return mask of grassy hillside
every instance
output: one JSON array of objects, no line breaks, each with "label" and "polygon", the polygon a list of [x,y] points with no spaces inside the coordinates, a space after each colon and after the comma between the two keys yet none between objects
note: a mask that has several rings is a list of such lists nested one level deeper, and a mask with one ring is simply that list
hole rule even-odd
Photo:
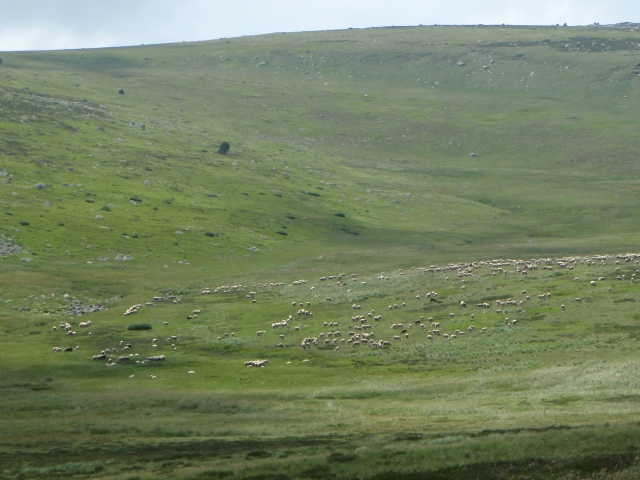
[{"label": "grassy hillside", "polygon": [[[580,478],[597,474],[605,478],[636,478],[638,471],[637,308],[636,257],[594,259],[594,255],[638,252],[640,57],[640,30],[627,25],[607,28],[415,27],[268,35],[196,43],[79,51],[3,53],[0,68],[0,200],[2,204],[0,274],[0,478],[63,477],[286,478],[423,478],[427,471],[435,478]],[[108,348],[123,356],[122,340],[141,361],[156,353],[167,361],[111,365],[90,359]],[[377,340],[392,341],[385,349],[344,343],[361,323],[351,317],[363,314]],[[431,317],[442,324],[441,333],[467,332],[454,340],[428,339]],[[525,276],[522,263],[508,260],[463,267],[457,263],[501,259],[539,259]],[[122,316],[129,306],[151,302],[156,295],[166,298],[132,316]],[[201,295],[204,288],[244,285],[227,293]],[[94,303],[107,308],[76,317],[77,309]],[[266,368],[245,368],[244,361],[268,358]],[[148,323],[152,331],[127,331],[133,323]],[[319,346],[302,350],[302,339],[316,337]],[[284,329],[270,327],[291,314],[294,320]],[[66,336],[59,323],[69,322],[78,335]],[[228,156],[217,153],[222,140],[232,144]],[[75,348],[71,353],[52,353],[52,347]],[[409,337],[390,327],[403,322]],[[300,307],[313,311],[315,316],[297,316]],[[518,302],[505,308],[496,303],[510,298]],[[437,303],[424,296],[438,291]]]}]

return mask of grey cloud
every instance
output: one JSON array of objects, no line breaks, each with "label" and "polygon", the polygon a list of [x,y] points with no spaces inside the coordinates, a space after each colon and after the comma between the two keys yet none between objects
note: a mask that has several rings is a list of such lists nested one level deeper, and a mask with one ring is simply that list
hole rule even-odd
[{"label": "grey cloud", "polygon": [[392,25],[443,24],[553,24],[566,22],[572,25],[585,25],[596,21],[603,24],[640,20],[640,3],[626,0],[611,0],[605,3],[600,0],[539,0],[535,2],[516,0],[451,0],[446,2],[431,0],[239,0],[232,1],[206,0],[0,0],[1,23],[0,28],[0,50],[64,49],[190,41],[278,32],[322,30]]}]

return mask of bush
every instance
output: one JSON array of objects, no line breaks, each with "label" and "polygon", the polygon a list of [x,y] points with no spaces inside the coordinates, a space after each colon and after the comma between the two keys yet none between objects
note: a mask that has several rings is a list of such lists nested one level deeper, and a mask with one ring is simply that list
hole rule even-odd
[{"label": "bush", "polygon": [[346,214],[342,213],[338,212],[340,213],[335,213],[334,215],[339,217],[343,217],[344,219],[345,215]]},{"label": "bush", "polygon": [[278,231],[276,232],[280,235],[286,236],[289,234],[286,232],[282,231]]},{"label": "bush", "polygon": [[31,224],[27,221],[20,221],[20,223],[19,221],[20,225],[24,226],[28,226]]},{"label": "bush", "polygon": [[226,141],[223,141],[220,145],[218,151],[218,153],[225,155],[229,152],[230,148],[230,144]]},{"label": "bush", "polygon": [[356,459],[356,456],[352,454],[345,454],[341,452],[332,452],[329,456],[328,458],[329,462],[341,462],[339,463],[352,461]]},{"label": "bush", "polygon": [[151,330],[152,328],[153,327],[149,324],[140,323],[138,324],[133,324],[128,327],[127,330],[133,331],[136,330]]},{"label": "bush", "polygon": [[102,211],[110,212],[111,210],[109,206],[106,205],[101,208]]},{"label": "bush", "polygon": [[211,232],[205,232],[205,235],[209,237],[213,237],[218,236],[218,234]]},{"label": "bush", "polygon": [[125,93],[123,89],[121,88],[118,92],[118,94],[124,95]]},{"label": "bush", "polygon": [[263,450],[258,450],[256,451],[252,451],[246,454],[247,459],[248,458],[266,458],[271,457],[271,453],[268,452]]}]

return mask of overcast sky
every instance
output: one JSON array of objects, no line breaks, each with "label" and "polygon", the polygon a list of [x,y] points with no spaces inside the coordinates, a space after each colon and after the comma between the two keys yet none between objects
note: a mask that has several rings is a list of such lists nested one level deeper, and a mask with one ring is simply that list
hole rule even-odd
[{"label": "overcast sky", "polygon": [[202,40],[277,32],[307,31],[394,25],[469,24],[553,24],[586,25],[595,22],[606,24],[628,21],[640,23],[640,0],[353,0],[0,0],[0,51],[85,48]]}]

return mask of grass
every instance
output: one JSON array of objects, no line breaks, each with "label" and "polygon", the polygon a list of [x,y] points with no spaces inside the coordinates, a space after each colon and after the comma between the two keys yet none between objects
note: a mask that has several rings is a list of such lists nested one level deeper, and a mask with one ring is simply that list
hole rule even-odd
[{"label": "grass", "polygon": [[[575,28],[427,27],[279,34],[198,43],[81,51],[5,53],[0,71],[0,200],[4,211],[3,248],[22,249],[0,256],[0,478],[425,478],[637,478],[638,472],[637,311],[636,260],[610,257],[592,264],[595,255],[636,251],[638,214],[636,109],[640,36],[628,26]],[[428,271],[412,267],[550,256],[554,269],[518,274],[515,260],[499,262],[510,274],[494,273],[487,264],[462,277],[458,268]],[[393,343],[384,350],[339,343],[351,330]],[[413,323],[422,316],[440,322],[442,333],[467,332],[454,340],[427,339],[428,329]],[[108,348],[115,359],[131,352],[134,360],[108,367],[90,357]],[[67,313],[79,301],[108,307],[79,317]],[[392,323],[404,323],[410,337],[392,341]],[[354,316],[363,314],[373,328],[359,332]],[[266,368],[245,368],[244,361],[268,358]],[[318,336],[319,347],[303,351],[301,341]],[[270,326],[292,314],[291,326],[274,330]],[[132,317],[122,315],[132,305],[149,303]],[[69,322],[78,335],[67,337],[59,322]],[[557,258],[579,255],[569,270]],[[232,146],[227,156],[216,153],[223,140]],[[518,304],[499,307],[496,300],[516,299]],[[144,361],[152,355],[166,355],[166,362]],[[423,296],[438,291],[436,304]],[[53,346],[74,350],[54,354]],[[297,316],[300,307],[314,316]]]}]

